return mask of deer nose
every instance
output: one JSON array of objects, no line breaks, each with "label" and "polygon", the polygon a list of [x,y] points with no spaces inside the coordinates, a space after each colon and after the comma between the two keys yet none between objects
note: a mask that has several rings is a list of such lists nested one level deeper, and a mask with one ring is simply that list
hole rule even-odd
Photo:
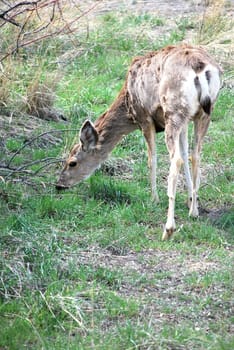
[{"label": "deer nose", "polygon": [[58,191],[64,190],[70,188],[68,186],[60,185],[62,184],[58,184],[55,186]]}]

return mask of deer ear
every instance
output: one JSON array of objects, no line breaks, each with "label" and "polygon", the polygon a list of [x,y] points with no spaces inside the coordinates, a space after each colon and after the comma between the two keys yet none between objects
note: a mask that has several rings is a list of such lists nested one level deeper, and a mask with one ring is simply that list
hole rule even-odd
[{"label": "deer ear", "polygon": [[83,125],[80,131],[80,141],[82,145],[84,151],[88,151],[95,148],[96,145],[98,140],[98,134],[92,122],[88,120],[86,120]]}]

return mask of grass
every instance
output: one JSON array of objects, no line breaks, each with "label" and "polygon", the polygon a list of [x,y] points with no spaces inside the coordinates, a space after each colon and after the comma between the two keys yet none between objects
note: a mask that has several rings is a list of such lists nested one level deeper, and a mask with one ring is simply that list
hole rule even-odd
[{"label": "grass", "polygon": [[220,33],[224,32],[232,27],[231,23],[225,19],[225,16],[223,16],[223,12],[225,5],[229,8],[230,4],[224,0],[212,0],[206,4],[203,14],[203,17],[200,24],[200,28],[198,34],[198,42],[200,43],[207,44],[215,40]]},{"label": "grass", "polygon": [[[26,173],[0,182],[0,252],[0,348],[13,350],[24,349],[103,349],[151,349],[164,350],[169,349],[230,350],[234,347],[232,330],[233,238],[233,170],[231,161],[233,153],[232,122],[233,114],[233,92],[226,86],[221,92],[204,146],[202,158],[202,184],[199,196],[204,214],[197,220],[189,219],[185,204],[186,198],[181,179],[176,202],[177,232],[171,241],[161,242],[162,229],[165,222],[167,206],[166,179],[169,165],[163,134],[158,135],[157,144],[159,162],[158,177],[160,204],[151,203],[145,144],[141,132],[136,132],[125,137],[114,151],[110,162],[96,172],[90,179],[63,193],[57,193],[52,185],[60,167],[53,166],[31,178]],[[28,59],[28,66],[21,60],[17,63],[14,93],[18,96],[24,96],[33,86],[29,84],[32,62],[38,62],[37,83],[46,81],[47,74],[56,74],[58,70],[62,78],[55,85],[57,99],[56,104],[65,111],[69,119],[69,129],[77,129],[86,117],[96,118],[114,99],[124,80],[127,68],[133,56],[182,39],[189,24],[185,19],[177,23],[177,28],[168,36],[152,42],[145,33],[156,26],[165,26],[165,20],[151,15],[115,15],[111,13],[103,16],[91,32],[87,41],[83,40],[83,54],[69,59],[62,67],[54,62],[63,60],[64,50],[63,43],[56,42],[56,51],[51,50],[49,60],[47,56],[49,47],[43,46]],[[26,161],[34,161],[67,153],[78,132],[68,132],[62,134],[60,143],[43,143],[38,140],[24,148],[12,161],[12,166],[22,166]],[[6,141],[3,156],[9,160],[26,139],[16,136]],[[54,128],[62,129],[65,125],[45,121],[35,133]],[[41,165],[35,164],[27,169],[37,170]],[[11,94],[12,107],[17,105]],[[8,95],[4,90],[5,102]]]}]

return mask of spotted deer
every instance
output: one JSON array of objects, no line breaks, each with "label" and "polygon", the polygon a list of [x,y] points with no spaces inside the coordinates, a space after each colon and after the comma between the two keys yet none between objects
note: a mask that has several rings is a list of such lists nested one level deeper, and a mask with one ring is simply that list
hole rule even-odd
[{"label": "spotted deer", "polygon": [[[182,163],[183,165],[188,191],[189,215],[195,217],[199,216],[197,195],[200,181],[200,156],[202,143],[210,122],[210,116],[221,85],[220,79],[221,70],[218,65],[202,47],[183,44],[176,46],[168,46],[158,51],[134,59],[127,74],[125,83],[119,94],[110,108],[93,123],[87,119],[81,128],[78,143],[74,145],[67,159],[56,186],[60,190],[76,184],[90,176],[99,165],[106,160],[111,151],[124,136],[140,128],[146,140],[148,152],[148,163],[150,171],[152,198],[158,202],[158,197],[156,185],[156,154],[155,139],[158,132],[165,131],[165,140],[170,158],[170,164],[167,193],[169,198],[168,214],[162,240],[169,238],[175,230],[174,208],[178,176]],[[191,165],[192,175],[190,175],[188,144],[188,125],[191,120],[194,124],[194,141],[191,159]]]}]

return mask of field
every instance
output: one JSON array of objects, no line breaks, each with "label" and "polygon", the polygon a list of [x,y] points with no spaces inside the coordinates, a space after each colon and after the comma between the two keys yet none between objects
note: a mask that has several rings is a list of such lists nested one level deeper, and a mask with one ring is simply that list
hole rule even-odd
[{"label": "field", "polygon": [[[90,349],[107,350],[234,350],[233,236],[234,228],[233,110],[234,105],[232,47],[234,39],[230,14],[233,10],[230,2],[221,1],[223,8],[213,1],[212,17],[208,8],[202,13],[177,15],[183,10],[175,7],[176,21],[167,18],[168,8],[160,15],[154,11],[140,11],[139,2],[131,8],[112,8],[110,0],[108,11],[90,12],[87,26],[86,17],[80,19],[80,29],[66,40],[59,36],[22,49],[18,54],[8,57],[3,63],[5,73],[0,76],[0,319],[0,350],[44,349],[55,350],[86,350]],[[134,56],[182,41],[205,44],[224,68],[223,85],[212,116],[212,120],[203,148],[202,157],[200,198],[200,218],[189,219],[186,204],[187,195],[183,175],[180,176],[176,201],[176,232],[171,240],[162,242],[161,237],[166,218],[168,201],[166,191],[169,160],[162,132],[157,136],[159,204],[151,202],[146,147],[142,133],[137,131],[125,137],[112,153],[108,161],[87,180],[64,192],[56,192],[54,185],[61,168],[61,162],[78,136],[79,129],[86,117],[95,120],[111,104],[123,84],[128,66]],[[50,109],[44,119],[40,108]],[[11,32],[4,32],[5,41],[9,40]],[[193,138],[191,125],[189,138]]]}]

